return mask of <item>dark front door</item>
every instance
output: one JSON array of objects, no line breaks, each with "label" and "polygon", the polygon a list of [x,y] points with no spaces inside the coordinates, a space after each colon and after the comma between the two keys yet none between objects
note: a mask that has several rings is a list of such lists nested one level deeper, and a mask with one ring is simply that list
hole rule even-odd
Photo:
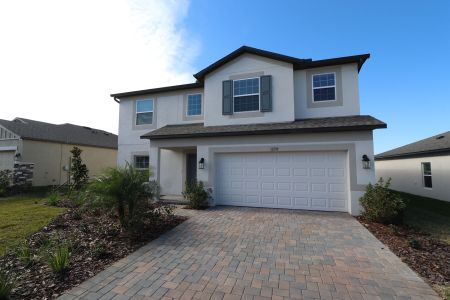
[{"label": "dark front door", "polygon": [[197,176],[197,155],[192,153],[188,153],[187,155],[186,153],[186,179],[187,183],[191,183],[196,180]]}]

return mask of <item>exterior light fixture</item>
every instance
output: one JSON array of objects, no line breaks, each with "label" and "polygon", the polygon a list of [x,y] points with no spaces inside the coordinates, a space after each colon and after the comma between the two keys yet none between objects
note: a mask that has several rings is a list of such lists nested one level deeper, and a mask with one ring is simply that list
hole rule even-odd
[{"label": "exterior light fixture", "polygon": [[205,159],[203,157],[199,160],[198,164],[198,168],[200,169],[204,169],[205,167]]},{"label": "exterior light fixture", "polygon": [[371,161],[365,153],[362,157],[363,170],[364,169],[370,169],[371,167]]}]

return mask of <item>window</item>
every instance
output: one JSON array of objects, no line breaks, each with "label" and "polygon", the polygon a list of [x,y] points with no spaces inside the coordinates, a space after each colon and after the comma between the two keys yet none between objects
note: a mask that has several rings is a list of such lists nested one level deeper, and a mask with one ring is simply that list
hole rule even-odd
[{"label": "window", "polygon": [[431,167],[431,163],[429,162],[423,162],[422,165],[423,184],[423,186],[426,188],[432,188],[432,178]]},{"label": "window", "polygon": [[250,78],[252,79],[236,80],[233,81],[233,102],[234,112],[259,111],[260,93],[260,78]]},{"label": "window", "polygon": [[152,124],[153,122],[154,102],[151,98],[150,100],[138,100],[136,103],[136,125],[141,125]]},{"label": "window", "polygon": [[328,73],[326,74],[321,74],[313,75],[313,101],[317,102],[324,101],[331,101],[336,100],[336,90],[335,77],[335,73]]},{"label": "window", "polygon": [[200,94],[190,94],[192,95],[188,95],[187,102],[187,116],[197,116],[202,114],[202,95]]},{"label": "window", "polygon": [[134,164],[135,168],[140,169],[148,169],[149,167],[149,156],[134,156]]}]

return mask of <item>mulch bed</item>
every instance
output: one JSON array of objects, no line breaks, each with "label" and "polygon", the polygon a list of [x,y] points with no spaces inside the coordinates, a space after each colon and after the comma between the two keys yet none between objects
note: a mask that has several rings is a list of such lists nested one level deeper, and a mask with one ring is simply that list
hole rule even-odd
[{"label": "mulch bed", "polygon": [[450,285],[450,245],[435,239],[413,228],[403,225],[387,225],[369,222],[359,219],[362,224],[404,262],[416,272],[426,279],[432,284],[443,285]]},{"label": "mulch bed", "polygon": [[31,266],[27,267],[19,260],[14,252],[10,252],[0,258],[0,269],[5,270],[12,276],[15,286],[11,299],[49,299],[54,298],[98,273],[114,262],[126,256],[157,237],[184,221],[185,217],[174,215],[165,217],[163,221],[143,229],[141,233],[132,235],[122,231],[117,217],[113,214],[107,214],[96,212],[81,212],[76,208],[71,208],[66,212],[58,217],[40,231],[32,235],[27,241],[33,253],[37,254],[42,252],[43,247],[51,242],[68,242],[72,251],[69,271],[62,277],[56,276],[48,266],[44,259],[40,259]]}]

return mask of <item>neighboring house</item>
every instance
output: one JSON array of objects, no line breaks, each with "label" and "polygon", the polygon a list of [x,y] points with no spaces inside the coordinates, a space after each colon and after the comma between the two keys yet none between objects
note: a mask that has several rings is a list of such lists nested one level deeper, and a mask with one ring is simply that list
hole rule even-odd
[{"label": "neighboring house", "polygon": [[392,189],[418,195],[437,199],[445,201],[450,201],[450,131],[391,150],[379,154],[375,156],[376,164],[376,175],[385,179],[392,178],[391,187]]},{"label": "neighboring house", "polygon": [[66,123],[58,125],[21,118],[16,118],[11,121],[0,119],[0,169],[13,169],[15,160],[34,164],[33,186],[59,185],[66,183],[69,173],[63,169],[70,165],[71,150],[76,146],[83,150],[81,156],[83,161],[88,167],[90,177],[94,177],[107,168],[116,166],[117,158],[117,135],[100,130]]},{"label": "neighboring house", "polygon": [[300,59],[244,46],[195,74],[196,83],[114,94],[110,95],[120,104],[118,163],[132,162],[139,168],[152,167],[153,178],[161,184],[161,195],[181,195],[185,182],[197,179],[204,182],[205,186],[212,189],[213,205],[229,205],[320,210],[359,213],[358,199],[364,193],[366,185],[375,179],[374,168],[363,169],[362,156],[373,160],[373,142],[372,129],[386,128],[386,124],[370,116],[360,115],[358,84],[359,72],[369,54],[314,61],[310,59]]}]

